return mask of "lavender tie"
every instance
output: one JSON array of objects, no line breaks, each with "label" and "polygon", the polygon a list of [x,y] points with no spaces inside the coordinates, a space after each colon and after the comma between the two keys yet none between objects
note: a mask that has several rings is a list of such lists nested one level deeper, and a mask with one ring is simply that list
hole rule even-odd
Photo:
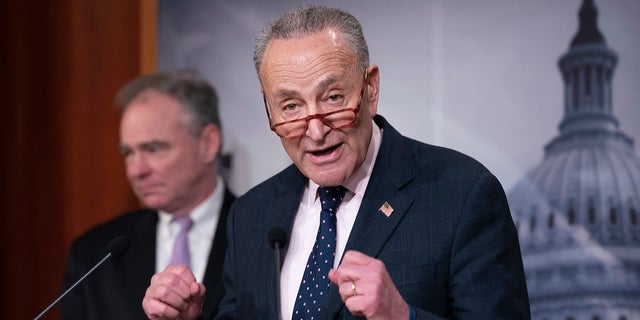
[{"label": "lavender tie", "polygon": [[171,259],[170,264],[186,264],[189,268],[191,267],[190,263],[191,261],[187,235],[189,231],[193,224],[192,220],[188,215],[183,217],[178,217],[173,219],[171,223],[177,223],[180,227],[179,232],[175,239],[173,251]]}]

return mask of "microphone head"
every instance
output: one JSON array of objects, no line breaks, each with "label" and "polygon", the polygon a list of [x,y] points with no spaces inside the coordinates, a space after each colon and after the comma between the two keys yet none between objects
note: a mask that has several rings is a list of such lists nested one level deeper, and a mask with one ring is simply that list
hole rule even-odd
[{"label": "microphone head", "polygon": [[131,244],[130,238],[127,236],[118,236],[111,241],[107,247],[107,252],[111,253],[113,257],[119,257],[126,253],[130,247],[130,242]]},{"label": "microphone head", "polygon": [[275,249],[277,244],[279,249],[280,248],[284,247],[288,239],[288,237],[287,233],[283,228],[279,227],[276,226],[271,228],[268,235],[268,240],[271,247]]}]

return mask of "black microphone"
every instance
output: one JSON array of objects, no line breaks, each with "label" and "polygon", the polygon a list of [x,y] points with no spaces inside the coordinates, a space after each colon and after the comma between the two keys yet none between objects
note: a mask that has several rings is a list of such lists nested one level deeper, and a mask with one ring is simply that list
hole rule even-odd
[{"label": "black microphone", "polygon": [[275,253],[276,273],[276,304],[278,315],[278,320],[282,320],[281,308],[280,299],[280,274],[281,270],[280,263],[280,249],[284,247],[286,243],[288,238],[287,233],[283,228],[275,226],[271,228],[268,235],[268,239],[270,246],[274,249]]},{"label": "black microphone", "polygon": [[118,236],[111,241],[107,247],[107,254],[92,268],[71,286],[37,316],[33,320],[38,320],[73,289],[97,268],[109,258],[112,256],[117,258],[121,256],[127,252],[130,246],[130,238],[126,236]]}]

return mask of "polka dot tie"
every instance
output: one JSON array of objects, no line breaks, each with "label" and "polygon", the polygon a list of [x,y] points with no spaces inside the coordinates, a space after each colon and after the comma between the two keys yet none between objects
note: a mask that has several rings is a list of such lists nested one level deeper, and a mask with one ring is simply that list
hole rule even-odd
[{"label": "polka dot tie", "polygon": [[318,319],[321,310],[324,305],[326,294],[330,285],[328,273],[333,266],[335,254],[336,238],[336,213],[339,206],[344,197],[346,189],[340,185],[333,187],[320,187],[318,191],[320,198],[322,208],[320,216],[320,224],[314,246],[309,256],[306,267],[296,300],[293,313],[292,319],[296,320],[301,319],[309,320],[314,319]]}]

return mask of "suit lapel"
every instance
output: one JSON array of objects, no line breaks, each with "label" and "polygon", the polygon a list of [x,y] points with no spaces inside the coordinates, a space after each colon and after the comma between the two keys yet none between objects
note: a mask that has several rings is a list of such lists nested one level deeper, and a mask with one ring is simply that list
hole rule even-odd
[{"label": "suit lapel", "polygon": [[[400,189],[413,179],[412,164],[407,162],[408,157],[404,157],[403,145],[404,141],[401,135],[378,115],[375,119],[384,130],[382,142],[373,171],[346,246],[345,251],[356,250],[372,257],[377,257],[380,252],[410,206],[413,200],[405,195]],[[327,300],[327,306],[326,310],[331,319],[335,318],[344,305],[340,297],[337,286],[331,285]],[[390,206],[381,210],[385,204]]]},{"label": "suit lapel", "polygon": [[221,300],[224,293],[223,284],[221,278],[225,253],[227,245],[226,233],[227,215],[235,197],[229,190],[225,188],[223,202],[220,211],[219,218],[206,267],[203,283],[207,289],[207,292],[204,303],[202,313],[204,319],[208,319],[213,318],[217,309],[217,303]]},{"label": "suit lapel", "polygon": [[126,282],[128,290],[126,291],[129,298],[130,314],[133,315],[139,314],[144,315],[140,304],[150,280],[151,276],[155,273],[156,241],[156,229],[158,217],[156,212],[152,210],[146,210],[145,214],[136,224],[131,235],[131,246],[130,251],[125,256],[131,263],[123,262],[123,278]]},{"label": "suit lapel", "polygon": [[[274,214],[265,214],[263,224],[267,230],[267,234],[272,227],[278,226],[283,228],[290,235],[296,213],[300,204],[300,200],[308,179],[293,165],[286,170],[288,170],[287,174],[282,180],[287,182],[278,183],[277,188],[272,199],[268,199],[264,205],[271,208],[268,210]],[[281,263],[283,262],[285,253],[288,247],[288,242],[281,255]]]},{"label": "suit lapel", "polygon": [[[268,203],[264,203],[265,207],[270,207],[268,210],[269,214],[263,215],[264,219],[263,224],[265,237],[262,239],[263,243],[267,243],[267,236],[270,229],[275,226],[282,227],[290,237],[291,230],[304,188],[308,180],[293,164],[288,168],[286,173],[280,183],[277,183],[277,187],[273,195],[273,198],[267,199]],[[262,268],[266,268],[265,274],[267,278],[265,281],[266,285],[262,290],[263,297],[270,297],[265,299],[269,305],[263,306],[266,310],[271,310],[270,314],[265,314],[265,318],[277,318],[278,311],[277,308],[275,288],[276,288],[276,273],[275,254],[273,250],[269,248],[269,253],[259,264]],[[288,247],[288,241],[280,253],[280,266],[282,266]],[[259,247],[265,244],[258,244]]]}]

